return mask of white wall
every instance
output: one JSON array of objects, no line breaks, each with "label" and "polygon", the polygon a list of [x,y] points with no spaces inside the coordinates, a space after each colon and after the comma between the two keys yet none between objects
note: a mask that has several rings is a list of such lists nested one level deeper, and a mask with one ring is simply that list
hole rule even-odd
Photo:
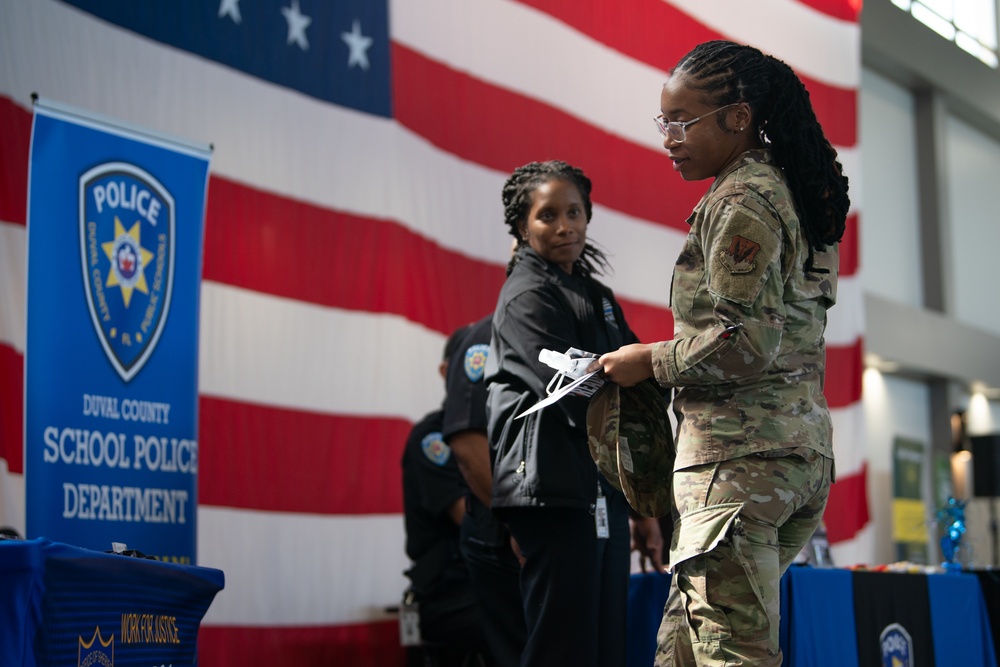
[{"label": "white wall", "polygon": [[997,185],[1000,174],[1000,143],[955,117],[949,117],[946,123],[946,163],[948,210],[951,225],[955,290],[954,316],[964,323],[1000,335],[1000,279],[996,273],[1000,255],[1000,209],[997,202]]},{"label": "white wall", "polygon": [[861,276],[866,291],[918,308],[923,303],[920,271],[919,218],[916,161],[914,97],[910,92],[867,69],[863,72],[860,96],[860,144],[862,148],[862,191],[864,200],[861,204],[860,239]]}]

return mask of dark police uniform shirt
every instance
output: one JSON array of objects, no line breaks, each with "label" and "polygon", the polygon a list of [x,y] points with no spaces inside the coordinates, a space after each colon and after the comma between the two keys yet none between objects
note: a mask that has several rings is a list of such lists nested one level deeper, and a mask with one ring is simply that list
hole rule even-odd
[{"label": "dark police uniform shirt", "polygon": [[457,500],[465,496],[466,486],[449,447],[445,444],[442,434],[443,410],[437,410],[427,415],[413,427],[406,444],[402,460],[403,475],[404,517],[406,532],[406,553],[414,563],[441,541],[449,541],[457,545],[459,529],[446,511]]},{"label": "dark police uniform shirt", "polygon": [[487,428],[486,409],[486,384],[484,378],[485,368],[491,334],[492,313],[472,325],[462,338],[449,360],[446,394],[442,432],[446,442],[455,434],[468,430],[486,432]]},{"label": "dark police uniform shirt", "polygon": [[[485,436],[487,429],[485,368],[488,357],[492,326],[492,313],[472,324],[461,340],[449,361],[443,431],[446,442],[454,435],[467,431],[479,431]],[[463,539],[470,540],[481,547],[506,549],[509,542],[509,535],[492,513],[471,491],[467,496],[468,523],[463,528]]]}]

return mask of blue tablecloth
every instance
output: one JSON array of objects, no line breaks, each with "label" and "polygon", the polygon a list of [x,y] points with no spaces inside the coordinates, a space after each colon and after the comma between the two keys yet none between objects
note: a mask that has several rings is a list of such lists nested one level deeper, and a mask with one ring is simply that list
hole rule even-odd
[{"label": "blue tablecloth", "polygon": [[[782,612],[780,638],[786,667],[848,667],[865,663],[859,656],[875,664],[882,664],[878,641],[859,648],[858,622],[877,624],[872,627],[862,627],[864,637],[877,636],[892,621],[890,604],[888,617],[856,613],[856,587],[878,582],[880,591],[888,591],[899,607],[906,610],[908,619],[924,616],[932,634],[933,656],[913,655],[919,665],[942,667],[996,667],[997,663],[990,622],[979,581],[974,574],[908,574],[868,573],[863,577],[856,577],[853,571],[794,566],[782,578]],[[627,666],[632,667],[651,667],[655,652],[655,637],[669,586],[669,575],[635,574],[631,577],[629,595],[629,643]],[[926,586],[925,603],[918,609],[906,609],[908,594],[922,586]]]},{"label": "blue tablecloth", "polygon": [[197,654],[197,638],[200,622],[217,592],[224,587],[224,574],[218,569],[180,565],[83,549],[43,539],[33,540],[0,540],[0,665],[11,667],[60,666],[86,664],[112,664],[116,667],[193,664]]},{"label": "blue tablecloth", "polygon": [[627,654],[626,666],[631,667],[651,667],[656,647],[656,636],[670,584],[670,575],[659,573],[632,574],[630,581],[628,599]]}]

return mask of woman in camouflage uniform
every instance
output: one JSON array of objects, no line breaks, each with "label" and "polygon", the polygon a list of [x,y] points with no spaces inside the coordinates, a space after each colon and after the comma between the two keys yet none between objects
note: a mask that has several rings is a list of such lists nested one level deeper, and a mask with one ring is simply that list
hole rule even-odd
[{"label": "woman in camouflage uniform", "polygon": [[675,526],[670,553],[674,579],[658,637],[656,665],[781,665],[779,642],[779,579],[820,522],[834,474],[830,414],[823,394],[826,312],[836,301],[839,245],[849,207],[846,177],[816,118],[803,84],[786,64],[751,47],[720,41],[701,44],[679,61],[661,92],[661,113],[655,120],[674,168],[685,180],[715,179],[687,221],[692,227],[674,270],[671,292],[676,337],[670,341],[625,346],[599,358],[608,378],[626,387],[653,376],[661,386],[674,388],[674,410],[678,417],[677,454],[672,483]]}]

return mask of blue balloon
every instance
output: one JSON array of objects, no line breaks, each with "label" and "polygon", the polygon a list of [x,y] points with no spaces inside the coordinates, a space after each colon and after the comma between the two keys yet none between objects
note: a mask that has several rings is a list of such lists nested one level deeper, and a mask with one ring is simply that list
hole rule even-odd
[{"label": "blue balloon", "polygon": [[946,524],[945,533],[940,540],[940,544],[945,561],[943,565],[946,572],[957,573],[961,572],[962,566],[958,558],[963,536],[966,531],[965,514],[966,501],[960,501],[950,496],[945,506],[938,511],[937,516],[938,521]]}]

